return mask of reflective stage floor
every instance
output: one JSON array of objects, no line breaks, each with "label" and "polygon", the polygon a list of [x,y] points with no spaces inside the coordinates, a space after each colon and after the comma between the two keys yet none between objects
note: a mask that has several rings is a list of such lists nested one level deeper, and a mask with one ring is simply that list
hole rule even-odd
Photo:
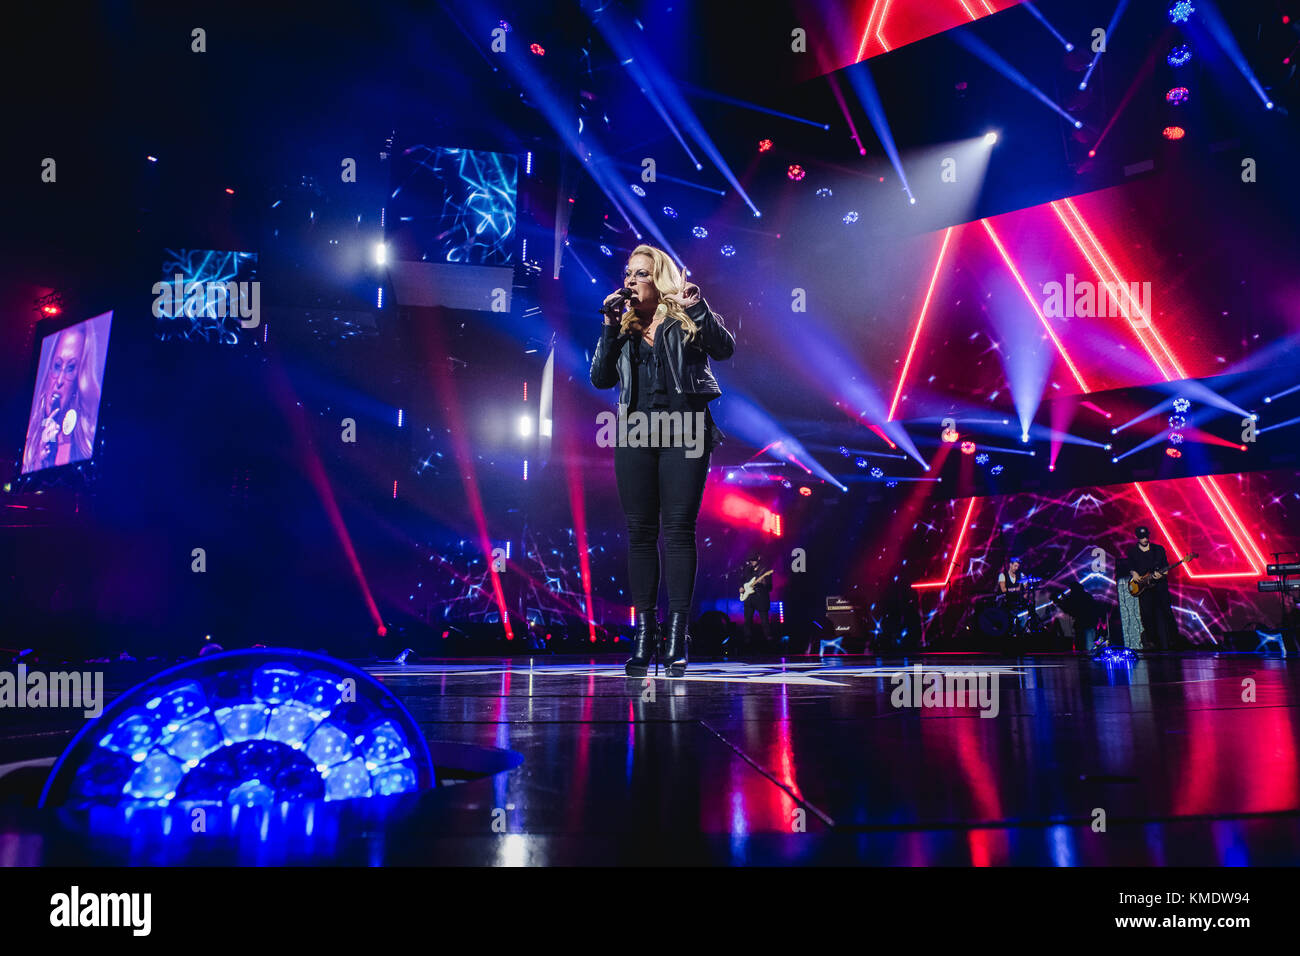
[{"label": "reflective stage floor", "polygon": [[[1148,655],[1133,664],[1103,665],[1081,657],[1050,655],[1019,659],[941,654],[903,660],[799,658],[755,663],[692,663],[684,679],[625,678],[620,658],[477,660],[365,667],[404,701],[431,742],[513,751],[500,773],[443,771],[445,785],[411,799],[381,827],[342,815],[332,836],[305,852],[275,856],[236,846],[175,849],[165,859],[127,847],[91,849],[45,811],[8,805],[0,810],[0,863],[307,862],[378,864],[604,864],[1072,866],[1285,865],[1300,863],[1300,671],[1294,660],[1242,655]],[[931,671],[977,672],[989,678],[978,706],[897,706],[904,667],[911,687],[929,686]],[[57,753],[69,737],[45,728],[42,735],[0,731],[6,761]]]}]

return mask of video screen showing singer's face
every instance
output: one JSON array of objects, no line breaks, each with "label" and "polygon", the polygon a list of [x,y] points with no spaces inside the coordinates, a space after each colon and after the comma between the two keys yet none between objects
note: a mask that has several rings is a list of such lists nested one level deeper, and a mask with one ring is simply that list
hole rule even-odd
[{"label": "video screen showing singer's face", "polygon": [[112,313],[110,312],[47,335],[43,341],[21,465],[21,474],[88,460],[93,454]]}]

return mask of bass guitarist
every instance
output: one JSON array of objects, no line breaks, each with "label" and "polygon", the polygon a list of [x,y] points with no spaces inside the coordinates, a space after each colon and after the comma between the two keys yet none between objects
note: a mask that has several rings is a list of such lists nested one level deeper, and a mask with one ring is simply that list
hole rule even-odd
[{"label": "bass guitarist", "polygon": [[1131,581],[1138,581],[1145,586],[1138,595],[1145,643],[1152,642],[1161,650],[1168,650],[1179,638],[1171,607],[1168,583],[1168,568],[1170,564],[1165,548],[1150,541],[1150,529],[1140,525],[1136,530],[1137,543],[1127,549]]}]

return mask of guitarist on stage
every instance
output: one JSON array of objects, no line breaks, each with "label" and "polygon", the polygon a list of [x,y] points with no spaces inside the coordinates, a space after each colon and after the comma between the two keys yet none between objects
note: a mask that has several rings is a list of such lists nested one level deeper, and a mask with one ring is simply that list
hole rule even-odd
[{"label": "guitarist on stage", "polygon": [[1151,583],[1138,596],[1145,641],[1153,641],[1160,650],[1168,650],[1177,639],[1178,635],[1170,602],[1167,567],[1170,563],[1165,548],[1151,542],[1149,529],[1143,525],[1136,529],[1137,543],[1127,549],[1131,579],[1136,580],[1149,575]]},{"label": "guitarist on stage", "polygon": [[756,613],[759,618],[758,643],[766,644],[770,641],[769,620],[770,597],[772,589],[772,571],[761,566],[758,553],[751,551],[738,576],[742,593],[747,589],[751,592],[743,597],[743,629],[751,632],[751,615]]}]

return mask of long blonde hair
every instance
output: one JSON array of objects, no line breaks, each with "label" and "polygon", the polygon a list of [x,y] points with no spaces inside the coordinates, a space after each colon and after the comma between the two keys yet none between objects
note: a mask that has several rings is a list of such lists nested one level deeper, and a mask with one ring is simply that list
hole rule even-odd
[{"label": "long blonde hair", "polygon": [[[664,250],[643,243],[636,247],[629,256],[629,260],[639,254],[652,258],[651,280],[661,298],[657,311],[666,312],[665,322],[675,321],[681,325],[688,341],[699,332],[699,327],[686,313],[682,306],[668,296],[681,293],[687,283],[678,267]],[[627,334],[632,324],[641,321],[628,302],[625,306],[620,321],[620,332]]]}]

